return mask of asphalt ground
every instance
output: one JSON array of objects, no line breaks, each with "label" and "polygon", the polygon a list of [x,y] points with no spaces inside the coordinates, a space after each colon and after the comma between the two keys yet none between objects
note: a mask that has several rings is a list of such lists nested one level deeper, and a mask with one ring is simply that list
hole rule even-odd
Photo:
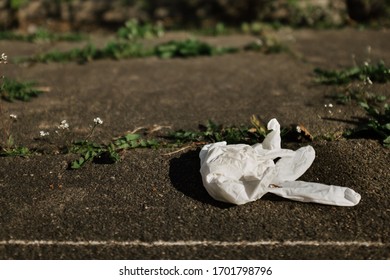
[{"label": "asphalt ground", "polygon": [[[238,207],[214,201],[203,188],[199,171],[198,147],[167,155],[175,149],[138,149],[125,152],[117,164],[89,164],[79,170],[68,170],[68,165],[77,155],[46,154],[23,158],[0,158],[0,259],[386,259],[390,258],[389,151],[376,140],[358,139],[354,140],[315,141],[311,144],[316,151],[316,160],[300,180],[350,187],[361,194],[362,201],[355,207],[339,207],[291,201],[269,195],[255,202]],[[163,60],[156,58],[96,61],[81,65],[74,63],[58,64],[6,65],[5,76],[26,80],[35,80],[41,85],[50,87],[51,91],[29,102],[2,103],[4,112],[19,115],[13,127],[14,141],[32,148],[45,144],[37,140],[40,130],[50,130],[64,119],[68,121],[74,137],[85,137],[94,118],[99,116],[105,122],[94,134],[96,141],[105,141],[141,126],[150,127],[155,124],[176,129],[196,129],[198,124],[210,119],[227,125],[247,123],[250,116],[255,113],[265,120],[275,117],[284,125],[301,122],[313,135],[336,134],[348,127],[354,127],[365,113],[357,104],[337,105],[329,97],[338,87],[313,84],[314,67],[335,68],[351,66],[353,55],[358,63],[368,59],[390,61],[389,44],[390,33],[386,30],[363,30],[344,29],[322,31],[304,30],[279,32],[276,36],[287,43],[293,52],[269,55],[248,52],[221,56]],[[61,43],[43,45],[15,42],[0,42],[1,50],[10,57],[55,48],[69,49],[73,44]],[[221,45],[242,44],[253,39],[245,35],[205,39]],[[389,84],[375,85],[371,89],[389,97]],[[308,143],[282,143],[286,147],[295,149]],[[324,107],[333,102],[334,107]],[[372,51],[367,55],[368,45]]]}]

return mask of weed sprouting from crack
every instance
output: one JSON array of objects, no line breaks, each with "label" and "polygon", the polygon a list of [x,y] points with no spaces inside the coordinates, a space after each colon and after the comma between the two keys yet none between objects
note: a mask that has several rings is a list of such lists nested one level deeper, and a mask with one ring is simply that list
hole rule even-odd
[{"label": "weed sprouting from crack", "polygon": [[99,144],[90,140],[91,137],[96,127],[103,124],[103,121],[99,118],[95,118],[94,123],[88,136],[83,141],[74,141],[70,149],[70,152],[79,154],[79,158],[71,162],[70,167],[72,169],[78,169],[84,166],[87,162],[92,161],[96,163],[102,163],[107,164],[114,163],[120,160],[120,152],[124,150],[139,148],[151,148],[156,147],[159,145],[158,141],[142,139],[140,134],[129,133],[121,137],[115,139],[107,144]]},{"label": "weed sprouting from crack", "polygon": [[117,32],[117,36],[118,38],[132,41],[140,39],[149,39],[157,37],[162,37],[164,34],[164,29],[162,25],[158,23],[156,24],[151,24],[147,23],[141,25],[137,19],[134,19],[127,21],[123,27],[119,28]]},{"label": "weed sprouting from crack", "polygon": [[265,128],[256,117],[252,117],[252,124],[251,128],[237,127],[224,127],[213,122],[209,121],[205,126],[200,126],[200,131],[189,131],[179,130],[162,137],[165,141],[157,139],[159,138],[146,139],[142,138],[140,134],[131,132],[114,139],[109,144],[98,144],[87,139],[86,140],[74,142],[71,147],[70,152],[79,154],[79,158],[70,163],[71,169],[78,169],[84,166],[87,162],[92,161],[96,163],[114,163],[120,160],[120,153],[125,150],[140,148],[156,148],[160,147],[171,148],[179,148],[180,150],[186,145],[191,144],[191,146],[220,141],[226,141],[230,143],[236,143],[244,141],[248,143],[254,143],[263,139],[268,131]]},{"label": "weed sprouting from crack", "polygon": [[385,147],[390,147],[390,108],[389,104],[384,104],[383,108],[373,105],[369,104],[366,102],[359,102],[360,106],[365,110],[367,114],[367,118],[365,122],[360,125],[356,128],[345,132],[345,137],[350,138],[355,138],[359,137],[372,138],[380,140]]},{"label": "weed sprouting from crack", "polygon": [[206,56],[210,56],[219,55],[227,53],[233,53],[239,51],[235,48],[215,47],[208,44],[195,39],[188,39],[183,41],[172,41],[165,43],[159,45],[155,47],[154,52],[155,55],[161,58],[170,58],[179,57],[186,58],[184,57]]},{"label": "weed sprouting from crack", "polygon": [[82,41],[87,39],[86,35],[75,33],[61,33],[61,34],[50,32],[47,30],[42,28],[38,28],[35,32],[26,35],[13,32],[9,31],[0,31],[0,40],[22,41],[29,42],[49,42],[60,41],[77,42]]},{"label": "weed sprouting from crack", "polygon": [[[21,147],[16,145],[14,139],[12,135],[12,126],[18,119],[17,115],[13,114],[9,114],[9,118],[4,117],[5,112],[3,112],[3,108],[0,100],[0,156],[26,156],[30,154],[30,150],[26,147]],[[8,89],[9,85],[8,80],[4,76],[0,76],[0,94],[2,98],[4,93]],[[0,64],[7,64],[7,55],[3,52],[0,57]],[[9,92],[14,93],[12,90]]]},{"label": "weed sprouting from crack", "polygon": [[147,49],[140,42],[124,41],[117,42],[115,41],[109,42],[104,48],[100,49],[91,44],[89,44],[82,48],[77,48],[64,52],[54,51],[30,57],[16,59],[16,63],[31,62],[39,62],[43,63],[52,62],[68,62],[73,61],[83,63],[94,60],[101,59],[118,59],[135,58],[155,56],[162,58],[168,58],[181,57],[181,58],[197,56],[209,56],[218,55],[239,51],[235,48],[229,48],[215,47],[203,42],[193,39],[190,39],[182,41],[172,41],[158,45],[151,49]]},{"label": "weed sprouting from crack", "polygon": [[31,151],[26,147],[16,145],[14,138],[12,135],[12,127],[15,122],[17,122],[18,118],[16,114],[10,114],[8,118],[4,118],[2,110],[0,103],[0,115],[1,119],[0,123],[1,127],[0,136],[0,157],[16,156],[20,156],[24,157],[30,155]]},{"label": "weed sprouting from crack", "polygon": [[[386,96],[372,93],[369,88],[375,83],[384,83],[390,81],[390,69],[385,66],[384,62],[380,62],[375,65],[371,65],[368,59],[362,66],[356,66],[345,70],[337,71],[326,71],[317,69],[315,72],[321,76],[316,81],[326,84],[339,84],[349,83],[342,93],[338,93],[332,97],[340,103],[345,104],[352,101],[357,102],[366,112],[367,116],[358,127],[354,129],[350,129],[344,132],[343,136],[347,138],[371,138],[380,140],[385,147],[390,147],[390,106],[385,103],[381,108],[381,104],[387,99]],[[359,81],[353,85],[352,81]],[[368,48],[369,52],[372,48]],[[359,82],[363,82],[361,85]]]},{"label": "weed sprouting from crack", "polygon": [[[94,123],[86,137],[82,140],[76,141],[69,141],[69,133],[70,124],[65,120],[61,121],[54,131],[40,131],[38,139],[56,147],[55,154],[62,153],[72,153],[78,155],[77,159],[73,160],[69,165],[70,169],[79,169],[89,162],[104,164],[111,164],[117,162],[121,159],[121,153],[126,150],[141,148],[177,148],[181,151],[189,147],[197,147],[205,144],[214,142],[225,141],[230,144],[239,143],[255,144],[263,141],[268,132],[264,124],[255,116],[251,116],[251,125],[247,126],[227,126],[219,125],[209,120],[206,125],[200,125],[198,131],[191,131],[179,130],[156,137],[142,137],[140,133],[135,133],[138,129],[119,137],[115,138],[108,143],[98,143],[93,140],[93,135],[98,126],[102,126],[103,122],[99,117],[94,119]],[[282,128],[282,137],[291,141],[312,140],[311,135],[302,125]],[[19,148],[15,146],[10,142],[7,149],[1,146],[1,156],[20,155],[27,155],[31,152],[26,148]],[[153,133],[163,128],[163,126],[156,126],[148,130],[146,134]],[[16,120],[17,117],[12,115],[12,118]],[[166,154],[168,155],[176,153],[176,152]],[[13,141],[11,137],[8,138]]]},{"label": "weed sprouting from crack", "polygon": [[[255,144],[263,141],[269,131],[267,129],[263,122],[256,116],[252,115],[250,119],[251,124],[246,126],[245,125],[239,126],[225,126],[217,124],[210,120],[204,125],[200,125],[198,131],[191,131],[179,130],[169,134],[167,137],[169,140],[176,141],[177,144],[198,143],[202,144],[225,141],[229,144],[245,143],[246,144]],[[303,125],[292,125],[288,127],[283,127],[281,130],[281,135],[284,139],[292,141],[313,140],[311,135]]]},{"label": "weed sprouting from crack", "polygon": [[[230,144],[235,143],[243,143],[254,144],[263,141],[268,132],[265,126],[256,116],[251,116],[251,126],[226,126],[219,125],[209,120],[206,125],[200,125],[198,131],[192,131],[178,130],[162,136],[158,138],[143,138],[140,134],[133,132],[128,133],[123,136],[113,139],[110,143],[100,144],[90,140],[94,130],[97,126],[103,124],[99,118],[94,119],[94,124],[88,136],[83,141],[74,141],[69,148],[69,152],[79,154],[78,158],[70,163],[70,169],[79,169],[89,162],[107,164],[111,164],[119,161],[121,157],[120,154],[126,150],[140,148],[177,148],[181,151],[186,148],[191,147],[195,147],[209,143],[222,141],[226,141]],[[311,136],[303,126],[290,126],[292,127],[282,129],[282,137],[295,141],[308,140],[312,140]],[[166,155],[174,154],[174,152]]]},{"label": "weed sprouting from crack", "polygon": [[332,95],[331,98],[335,100],[340,104],[344,105],[353,101],[358,102],[356,103],[363,102],[369,104],[375,105],[380,103],[386,100],[386,96],[373,93],[371,89],[373,83],[369,77],[365,77],[367,78],[361,84],[360,82],[354,83],[350,83],[342,89],[337,93]]},{"label": "weed sprouting from crack", "polygon": [[72,147],[71,152],[79,154],[79,158],[73,161],[70,165],[71,169],[78,169],[82,167],[89,161],[93,161],[96,163],[103,163],[107,164],[114,163],[120,160],[120,152],[124,150],[139,148],[156,148],[159,144],[157,140],[151,140],[141,139],[141,136],[138,134],[127,134],[123,136],[115,139],[111,142],[107,144],[99,144],[86,140],[82,141],[74,142]]},{"label": "weed sprouting from crack", "polygon": [[316,82],[329,85],[334,84],[340,85],[348,83],[354,81],[369,81],[373,82],[384,83],[390,81],[390,68],[386,67],[385,62],[381,61],[376,64],[371,64],[367,62],[360,66],[356,66],[348,68],[341,70],[326,70],[318,68],[317,67],[314,71],[317,76]]},{"label": "weed sprouting from crack", "polygon": [[285,52],[289,51],[285,45],[273,40],[262,41],[258,40],[243,47],[242,49],[234,47],[217,47],[193,38],[181,41],[174,40],[157,45],[153,48],[145,48],[144,45],[136,41],[114,41],[108,42],[104,48],[98,48],[91,43],[82,48],[76,48],[65,52],[55,51],[24,58],[17,58],[14,62],[19,63],[30,62],[35,63],[62,62],[68,62],[72,61],[82,63],[100,59],[117,59],[138,58],[156,56],[160,58],[184,58],[202,56],[214,56],[232,53],[236,53],[240,51],[258,51],[267,54]]},{"label": "weed sprouting from crack", "polygon": [[[45,91],[36,87],[36,82],[20,82],[6,77],[2,75],[0,78],[0,95],[1,99],[11,102],[15,100],[29,101],[31,98],[36,97]],[[0,64],[7,64],[8,57],[3,52],[0,57]]]},{"label": "weed sprouting from crack", "polygon": [[30,99],[38,96],[44,92],[43,90],[37,87],[35,82],[27,81],[29,82],[21,82],[8,78],[4,78],[0,86],[0,95],[2,99],[11,102],[15,100],[26,101],[32,100]]},{"label": "weed sprouting from crack", "polygon": [[[98,48],[91,43],[81,48],[75,48],[68,51],[53,51],[29,57],[20,57],[15,60],[16,63],[37,63],[60,62],[76,62],[83,63],[100,59],[117,59],[138,58],[154,56],[162,58],[174,58],[178,57],[183,58],[201,56],[211,56],[237,52],[242,51],[260,51],[267,54],[272,53],[277,53],[289,50],[286,46],[280,43],[275,39],[270,38],[264,35],[260,35],[257,41],[242,48],[230,47],[217,47],[193,38],[184,40],[174,40],[162,43],[152,47],[144,47],[146,46],[139,40],[160,37],[165,33],[161,25],[144,24],[142,25],[135,20],[130,20],[121,28],[117,32],[117,40],[108,42],[103,48]],[[224,29],[222,25],[218,25],[218,29]]]},{"label": "weed sprouting from crack", "polygon": [[227,127],[217,124],[210,120],[204,125],[199,125],[199,131],[194,131],[178,130],[169,134],[167,137],[169,140],[176,141],[177,144],[196,143],[206,143],[224,141],[228,142],[229,144],[238,143],[250,143],[263,140],[265,137],[267,130],[263,125],[259,125],[259,130],[246,126],[227,126]]}]

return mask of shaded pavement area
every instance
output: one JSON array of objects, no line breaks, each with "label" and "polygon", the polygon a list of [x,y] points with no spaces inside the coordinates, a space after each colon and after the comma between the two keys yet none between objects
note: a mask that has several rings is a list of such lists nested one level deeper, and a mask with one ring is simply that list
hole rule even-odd
[{"label": "shaded pavement area", "polygon": [[[26,158],[0,158],[0,259],[390,259],[390,187],[390,150],[383,147],[378,141],[366,139],[344,140],[311,142],[316,152],[316,158],[311,168],[302,176],[302,180],[350,187],[362,195],[361,203],[352,208],[300,203],[269,195],[255,202],[240,206],[234,206],[214,201],[203,188],[199,171],[199,149],[194,148],[168,155],[173,149],[139,149],[126,151],[117,164],[88,164],[80,170],[68,170],[68,163],[78,155],[68,154],[52,154],[36,155]],[[255,113],[265,121],[275,116],[283,126],[301,122],[313,135],[336,134],[356,125],[366,113],[356,104],[338,105],[330,97],[338,87],[314,84],[313,68],[318,67],[333,69],[352,65],[352,55],[359,64],[366,60],[390,62],[390,31],[341,29],[321,31],[305,30],[281,31],[275,35],[292,49],[291,53],[269,54],[245,52],[220,56],[165,60],[156,58],[96,61],[81,65],[74,63],[59,64],[7,65],[2,68],[6,77],[36,81],[52,90],[28,102],[1,103],[4,111],[19,116],[13,127],[14,140],[21,145],[40,147],[39,131],[51,129],[66,118],[76,138],[85,137],[95,117],[99,116],[104,122],[94,135],[95,140],[103,142],[139,127],[149,127],[156,124],[177,129],[196,129],[198,124],[209,120],[228,125],[247,124],[250,116]],[[52,48],[71,48],[71,43],[35,44],[16,42],[0,42],[0,49],[10,57],[35,53]],[[217,45],[244,45],[254,39],[249,36],[204,38]],[[372,85],[375,91],[390,98],[389,84]],[[295,149],[306,144],[298,143],[282,143],[286,147]],[[366,51],[369,45],[372,51],[369,58]],[[324,107],[331,102],[333,107]]]}]

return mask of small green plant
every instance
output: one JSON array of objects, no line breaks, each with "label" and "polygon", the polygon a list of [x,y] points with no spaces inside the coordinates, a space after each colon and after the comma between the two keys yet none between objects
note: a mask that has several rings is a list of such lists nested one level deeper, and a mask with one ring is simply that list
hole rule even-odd
[{"label": "small green plant", "polygon": [[381,141],[385,147],[390,147],[390,108],[389,104],[384,104],[383,109],[377,106],[371,105],[365,102],[360,102],[360,106],[365,109],[368,116],[367,121],[355,129],[347,131],[345,134],[346,137],[362,137],[373,138],[377,139]]},{"label": "small green plant", "polygon": [[63,62],[76,61],[81,63],[84,62],[91,61],[101,56],[101,52],[92,44],[88,44],[88,45],[82,48],[75,48],[69,51],[62,52],[58,51],[52,51],[47,53],[41,54],[35,56],[24,58],[20,58],[16,59],[16,63],[25,62],[41,62],[45,63],[50,62]]},{"label": "small green plant", "polygon": [[157,140],[151,139],[153,140],[142,139],[139,134],[130,133],[123,136],[115,139],[111,142],[107,144],[98,144],[90,140],[91,137],[94,131],[97,126],[103,124],[103,121],[99,118],[94,118],[94,125],[91,129],[89,135],[83,140],[74,142],[70,150],[71,152],[79,154],[79,158],[73,161],[72,161],[70,165],[71,169],[78,169],[84,166],[87,162],[92,161],[98,163],[102,163],[109,164],[114,163],[120,160],[119,153],[124,150],[139,148],[148,148],[157,147],[159,144]]},{"label": "small green plant", "polygon": [[160,37],[164,35],[164,30],[162,25],[161,24],[157,24],[153,25],[148,23],[144,24],[140,24],[137,19],[134,19],[127,21],[124,26],[120,28],[117,32],[117,37],[121,39],[130,40],[135,41],[133,40],[142,39],[148,39],[158,37]]},{"label": "small green plant", "polygon": [[229,48],[215,47],[197,40],[189,39],[191,40],[179,41],[172,41],[158,45],[154,48],[150,49],[146,49],[141,43],[135,42],[119,42],[113,41],[108,43],[104,48],[100,49],[91,44],[89,44],[83,48],[77,48],[64,52],[54,51],[26,58],[20,58],[16,60],[17,63],[28,62],[39,62],[43,63],[54,62],[68,62],[73,61],[83,63],[94,60],[101,59],[120,59],[142,57],[157,56],[161,58],[186,57],[207,55],[210,56],[236,52],[239,50],[235,48]]},{"label": "small green plant", "polygon": [[158,146],[160,144],[155,140],[151,140],[141,139],[141,136],[138,134],[127,134],[124,136],[116,139],[112,142],[108,144],[98,144],[87,140],[76,142],[73,145],[71,151],[79,154],[79,158],[71,163],[71,169],[78,169],[84,166],[87,162],[92,161],[99,163],[105,163],[107,164],[114,163],[120,160],[119,153],[124,150],[139,148],[153,148]]},{"label": "small green plant", "polygon": [[215,47],[208,44],[195,39],[189,39],[182,41],[172,41],[158,45],[155,49],[155,55],[162,58],[185,57],[204,56],[208,56],[219,55],[227,53],[233,53],[239,50],[236,48],[229,48]]},{"label": "small green plant", "polygon": [[100,58],[123,59],[130,58],[143,57],[152,56],[153,54],[153,50],[149,50],[144,47],[141,43],[133,42],[116,42],[112,41],[114,42],[109,42],[102,51]]},{"label": "small green plant", "polygon": [[37,42],[48,42],[63,41],[76,42],[86,40],[87,38],[86,36],[81,34],[75,33],[54,33],[42,28],[38,28],[34,33],[25,35],[16,33],[11,31],[0,31],[0,40],[12,40],[16,41]]},{"label": "small green plant", "polygon": [[0,135],[0,157],[15,156],[27,156],[31,154],[30,150],[26,147],[17,146],[12,135],[12,127],[13,123],[17,122],[18,117],[14,114],[10,114],[8,118],[3,117],[3,112],[0,103],[0,114],[1,118],[0,122],[1,126]]},{"label": "small green plant", "polygon": [[89,161],[94,161],[98,159],[103,160],[107,163],[113,163],[119,161],[119,156],[111,145],[99,145],[99,144],[87,141],[74,142],[71,152],[79,154],[79,159],[72,161],[70,167],[73,169],[78,169],[80,168]]},{"label": "small green plant", "polygon": [[317,67],[314,71],[317,76],[316,82],[324,84],[345,84],[354,81],[369,81],[373,82],[384,83],[390,80],[390,68],[386,67],[384,62],[380,62],[374,65],[372,65],[366,62],[361,66],[356,66],[341,70],[324,70]]},{"label": "small green plant", "polygon": [[256,135],[251,133],[247,127],[223,127],[222,125],[218,125],[212,121],[208,121],[205,125],[199,125],[199,131],[189,131],[179,130],[169,135],[169,139],[170,138],[179,142],[179,143],[198,142],[213,142],[226,141],[231,144],[231,143],[250,142],[254,138],[256,138]]},{"label": "small green plant", "polygon": [[[199,131],[192,131],[178,130],[168,135],[168,139],[173,140],[180,144],[189,143],[205,143],[225,141],[229,144],[241,143],[252,144],[259,143],[263,141],[269,131],[267,129],[263,122],[257,117],[254,114],[250,119],[250,125],[236,126],[225,126],[217,124],[209,120],[205,125],[199,125]],[[291,126],[281,128],[281,136],[288,141],[314,140],[311,135],[303,125],[291,125]]]},{"label": "small green plant", "polygon": [[150,140],[146,139],[142,139],[140,134],[129,133],[124,136],[115,139],[113,143],[114,147],[118,150],[125,150],[129,149],[140,148],[157,147],[159,144],[157,140],[153,139]]},{"label": "small green plant", "polygon": [[34,82],[20,82],[8,78],[4,78],[0,86],[0,95],[2,99],[9,101],[19,100],[24,101],[29,101],[31,98],[36,97],[42,93],[43,93],[43,91],[35,87],[36,83]]},{"label": "small green plant", "polygon": [[379,106],[368,103],[364,101],[358,104],[366,111],[367,115],[367,120],[356,128],[349,130],[344,133],[344,136],[348,138],[353,138],[362,137],[367,138],[376,139],[380,140],[385,147],[390,148],[390,107],[388,104],[384,104],[383,109]]},{"label": "small green plant", "polygon": [[[12,125],[18,120],[17,115],[13,114],[9,114],[9,118],[4,117],[3,107],[0,101],[0,156],[26,156],[30,154],[29,148],[24,147],[20,147],[15,144],[14,139],[12,135]],[[9,87],[9,80],[2,76],[0,78],[0,93],[1,97],[8,92],[15,93],[15,87]],[[3,52],[0,57],[0,64],[7,64],[7,55]]]},{"label": "small green plant", "polygon": [[239,143],[254,143],[261,142],[265,138],[267,130],[262,125],[259,130],[253,127],[243,126],[230,126],[226,127],[215,123],[209,120],[205,125],[199,125],[199,131],[192,131],[178,130],[168,135],[168,139],[174,140],[178,143],[187,143],[191,142],[208,143],[213,142],[226,141],[230,144]]},{"label": "small green plant", "polygon": [[[199,131],[194,131],[178,130],[168,135],[167,138],[176,142],[177,145],[181,145],[187,143],[199,144],[219,142],[220,141],[225,141],[229,144],[243,143],[253,145],[251,144],[261,143],[269,132],[265,124],[256,116],[252,115],[250,119],[250,125],[234,126],[225,126],[217,124],[211,121],[207,121],[206,125],[199,125]],[[313,137],[305,127],[301,125],[292,125],[281,128],[281,137],[286,141],[293,142],[308,141],[312,141]]]},{"label": "small green plant", "polygon": [[[19,100],[26,101],[30,100],[33,96],[34,98],[43,92],[42,90],[35,87],[35,82],[20,82],[1,76],[0,79],[0,95],[1,99],[6,100],[11,102],[15,100]],[[0,64],[7,64],[7,60],[8,58],[6,54],[2,53],[0,57]]]},{"label": "small green plant", "polygon": [[14,141],[11,135],[10,135],[5,146],[4,147],[0,146],[0,157],[26,157],[30,155],[31,155],[31,151],[26,147],[21,146],[17,146],[14,142]]}]

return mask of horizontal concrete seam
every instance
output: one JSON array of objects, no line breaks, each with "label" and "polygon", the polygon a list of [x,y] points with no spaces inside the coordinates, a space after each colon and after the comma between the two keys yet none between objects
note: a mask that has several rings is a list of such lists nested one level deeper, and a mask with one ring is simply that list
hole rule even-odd
[{"label": "horizontal concrete seam", "polygon": [[159,241],[146,242],[137,240],[131,241],[126,241],[106,240],[100,241],[96,240],[74,241],[39,240],[17,240],[12,239],[10,240],[4,240],[0,241],[0,245],[40,246],[118,246],[151,247],[169,247],[192,246],[208,246],[223,247],[246,246],[250,247],[271,246],[285,246],[289,247],[298,246],[340,246],[338,247],[347,246],[381,247],[390,246],[390,244],[381,242],[361,241],[306,241],[302,240],[292,241],[275,241],[271,240],[249,241],[210,241],[206,240],[202,241],[191,240],[169,241],[157,240]]}]

